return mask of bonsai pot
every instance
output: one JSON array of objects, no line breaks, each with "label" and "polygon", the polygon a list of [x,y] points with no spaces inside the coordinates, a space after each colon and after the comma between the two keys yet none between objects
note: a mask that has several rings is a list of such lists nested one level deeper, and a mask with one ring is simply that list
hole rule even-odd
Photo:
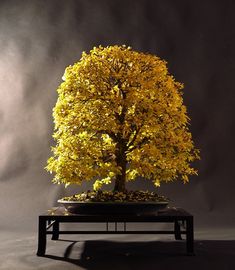
[{"label": "bonsai pot", "polygon": [[157,202],[153,201],[139,202],[113,202],[109,201],[105,202],[89,202],[69,201],[61,199],[57,202],[61,204],[66,208],[66,210],[69,212],[73,214],[142,214],[153,213],[163,209],[168,205],[168,201],[161,201]]}]

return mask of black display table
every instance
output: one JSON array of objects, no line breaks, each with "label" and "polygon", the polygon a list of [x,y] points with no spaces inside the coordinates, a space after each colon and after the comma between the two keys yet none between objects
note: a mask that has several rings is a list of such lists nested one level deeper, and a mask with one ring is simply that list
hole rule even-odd
[{"label": "black display table", "polygon": [[[52,234],[52,240],[58,240],[60,234],[173,234],[176,240],[182,240],[181,234],[186,234],[186,250],[188,255],[193,255],[194,249],[194,239],[193,216],[181,208],[170,207],[152,214],[139,214],[133,215],[125,214],[110,214],[94,215],[89,214],[85,215],[73,214],[68,213],[63,207],[51,208],[46,214],[44,214],[39,216],[38,238],[38,248],[37,255],[41,256],[45,255],[46,249],[47,235]],[[147,231],[139,230],[141,231],[126,230],[126,223],[132,223],[130,222],[141,223],[174,223],[174,230],[170,231],[169,230],[155,231],[151,230]],[[63,231],[59,230],[60,223],[106,223],[106,230],[86,231],[73,231],[69,230]],[[109,223],[115,223],[115,230],[109,230]],[[117,230],[117,223],[123,223],[123,230]]]}]

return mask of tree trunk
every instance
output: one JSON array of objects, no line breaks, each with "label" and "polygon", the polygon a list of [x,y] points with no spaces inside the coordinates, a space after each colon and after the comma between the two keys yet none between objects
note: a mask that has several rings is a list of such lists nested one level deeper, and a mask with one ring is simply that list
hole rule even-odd
[{"label": "tree trunk", "polygon": [[[120,131],[117,135],[116,154],[115,152],[116,159],[116,163],[118,167],[121,167],[121,174],[116,176],[114,191],[123,192],[126,190],[125,184],[126,182],[126,174],[127,156],[126,158],[127,143],[123,137],[122,136],[122,132]],[[121,114],[120,115],[116,115],[117,119],[121,125],[124,125],[125,117],[125,116],[127,109],[125,105],[123,105]],[[119,88],[122,95],[123,101],[126,99],[126,95],[125,91],[122,90],[121,82],[119,79],[117,82]]]},{"label": "tree trunk", "polygon": [[126,154],[126,145],[124,141],[119,141],[121,142],[117,143],[116,154],[116,160],[117,166],[121,167],[121,174],[117,175],[116,178],[115,182],[114,191],[122,192],[126,191],[125,182],[126,184],[126,167],[127,163]]}]

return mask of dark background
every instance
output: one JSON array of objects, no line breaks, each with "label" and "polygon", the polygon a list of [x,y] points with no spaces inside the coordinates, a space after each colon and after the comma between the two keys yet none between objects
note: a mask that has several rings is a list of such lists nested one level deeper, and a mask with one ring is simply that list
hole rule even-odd
[{"label": "dark background", "polygon": [[[234,85],[235,67],[235,1],[183,0],[135,0],[73,0],[27,0],[0,0],[0,159],[0,229],[16,231],[37,231],[37,215],[56,204],[56,200],[63,195],[87,189],[90,185],[86,184],[80,187],[72,187],[65,191],[63,187],[51,184],[51,176],[43,170],[50,153],[52,143],[53,121],[51,114],[57,98],[56,90],[61,81],[65,67],[79,60],[82,51],[89,51],[93,46],[121,44],[130,45],[133,49],[158,55],[167,61],[169,70],[177,80],[185,84],[184,101],[191,119],[191,129],[196,146],[201,150],[201,160],[195,164],[199,171],[199,177],[190,177],[190,183],[184,186],[180,181],[162,185],[158,192],[171,198],[174,205],[184,207],[195,215],[196,231],[220,229],[224,232],[230,230],[229,237],[235,238],[234,229],[235,214],[234,207],[235,202],[234,137],[235,131],[233,110],[235,105]],[[154,189],[151,183],[139,180],[129,188]]]},{"label": "dark background", "polygon": [[[60,83],[65,67],[79,60],[83,50],[88,51],[94,46],[102,45],[125,44],[132,46],[136,50],[153,53],[168,61],[169,71],[181,82],[185,83],[184,98],[191,121],[191,129],[196,145],[201,151],[201,160],[195,164],[199,171],[199,177],[191,177],[190,184],[184,185],[180,182],[162,185],[158,192],[168,196],[178,205],[187,207],[191,212],[197,214],[197,221],[204,225],[215,225],[220,222],[220,217],[227,215],[223,225],[230,225],[234,218],[232,211],[235,202],[234,165],[234,129],[233,110],[234,104],[235,46],[234,1],[117,1],[84,1],[42,1],[4,1],[0,0],[0,93],[1,97],[0,116],[1,121],[0,154],[0,187],[1,215],[8,217],[1,222],[2,227],[9,226],[9,219],[23,223],[27,220],[34,222],[37,212],[53,205],[59,196],[64,193],[64,188],[51,184],[51,176],[43,170],[50,153],[50,148],[52,144],[53,120],[51,114],[57,98],[56,88]],[[146,181],[139,181],[134,187],[145,189],[153,189],[152,184]],[[72,188],[67,193],[85,189],[91,185],[86,184],[80,188]]]}]

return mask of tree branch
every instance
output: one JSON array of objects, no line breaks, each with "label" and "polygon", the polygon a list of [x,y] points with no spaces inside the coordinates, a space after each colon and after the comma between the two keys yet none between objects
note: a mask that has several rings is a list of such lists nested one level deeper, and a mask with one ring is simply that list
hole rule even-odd
[{"label": "tree branch", "polygon": [[109,135],[116,143],[118,140],[118,139],[114,132],[106,130],[99,130],[94,134],[106,134]]},{"label": "tree branch", "polygon": [[142,126],[142,125],[134,131],[136,131],[136,132],[133,137],[131,141],[129,141],[131,142],[127,144],[127,146],[128,148],[132,146],[133,145],[140,130]]},{"label": "tree branch", "polygon": [[141,141],[132,148],[127,150],[129,151],[127,152],[132,152],[134,149],[139,148],[149,141],[150,140],[146,137],[144,137]]}]

